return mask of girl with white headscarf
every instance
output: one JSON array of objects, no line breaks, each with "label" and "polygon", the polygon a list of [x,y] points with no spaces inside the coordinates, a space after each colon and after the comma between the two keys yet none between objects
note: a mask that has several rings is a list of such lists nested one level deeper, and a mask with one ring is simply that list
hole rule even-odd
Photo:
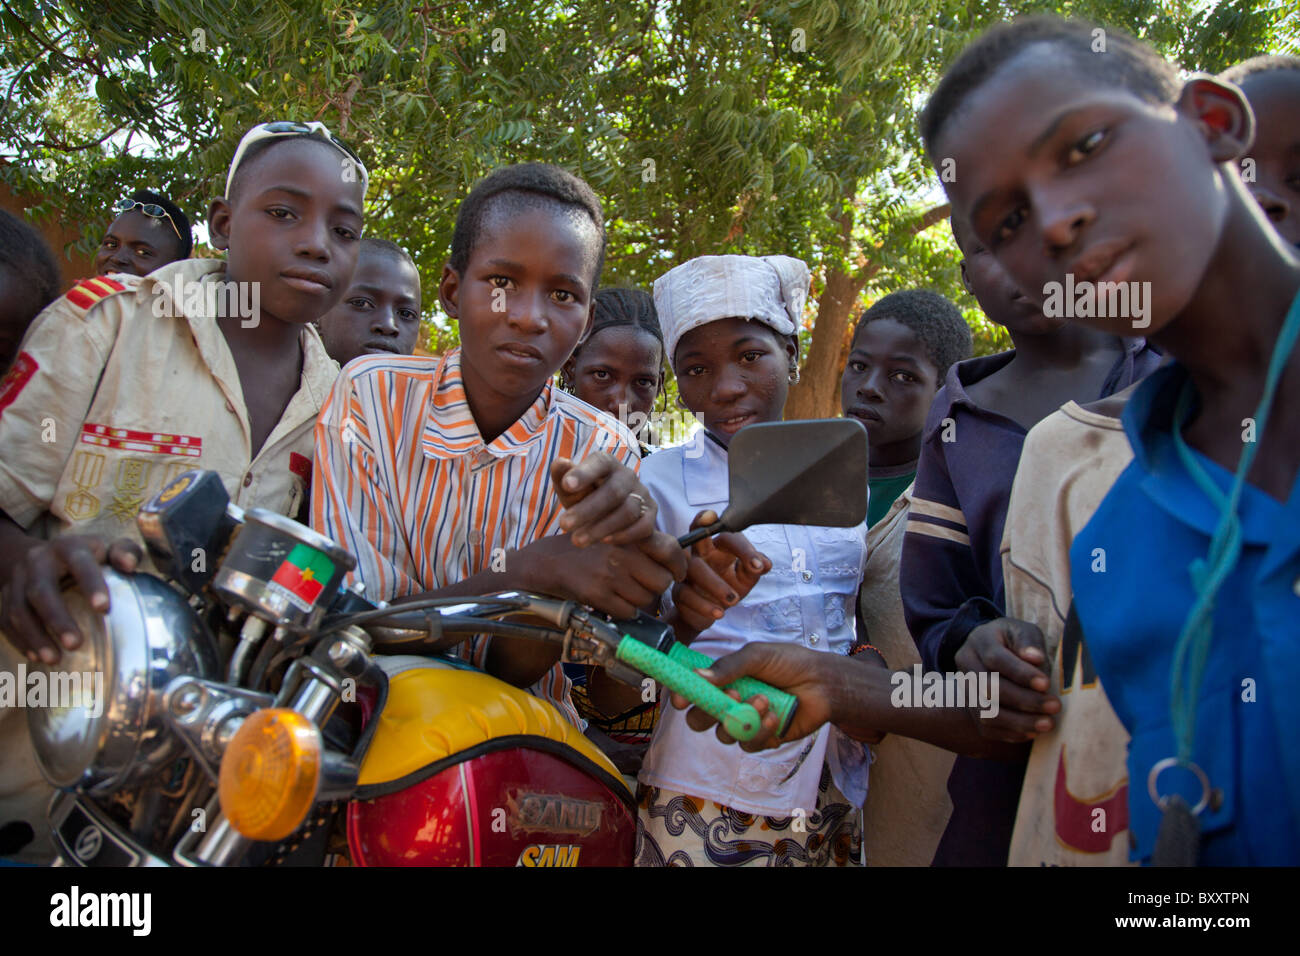
[{"label": "girl with white headscarf", "polygon": [[[822,865],[856,863],[861,843],[860,808],[865,797],[868,756],[864,747],[829,728],[802,740],[754,755],[722,744],[711,734],[691,732],[680,710],[664,708],[640,775],[638,865]],[[689,444],[661,451],[643,460],[641,479],[657,500],[659,529],[675,535],[685,534],[705,510],[722,514],[728,498],[727,448],[733,435],[746,425],[781,419],[789,384],[797,379],[797,333],[811,280],[806,264],[792,257],[727,255],[695,258],[657,279],[654,291],[667,353],[678,379],[680,400],[704,425]],[[694,648],[715,659],[753,640],[796,643],[821,652],[847,654],[854,643],[854,603],[866,558],[866,522],[852,529],[760,524],[747,530],[744,537],[771,562],[765,574],[738,565],[724,575],[735,587],[726,613],[718,620],[696,604],[690,588],[675,587],[664,599],[664,611]],[[710,563],[734,560],[721,547],[711,550]]]}]

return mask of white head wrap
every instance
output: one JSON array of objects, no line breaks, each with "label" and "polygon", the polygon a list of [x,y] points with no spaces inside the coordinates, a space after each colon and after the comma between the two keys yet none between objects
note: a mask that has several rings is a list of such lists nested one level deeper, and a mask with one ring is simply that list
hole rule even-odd
[{"label": "white head wrap", "polygon": [[811,275],[807,265],[800,259],[782,255],[756,257],[740,255],[700,256],[672,269],[654,282],[654,298],[670,365],[674,361],[677,344],[684,333],[707,323],[730,317],[743,317],[763,322],[782,336],[794,334],[799,325],[810,288]]}]

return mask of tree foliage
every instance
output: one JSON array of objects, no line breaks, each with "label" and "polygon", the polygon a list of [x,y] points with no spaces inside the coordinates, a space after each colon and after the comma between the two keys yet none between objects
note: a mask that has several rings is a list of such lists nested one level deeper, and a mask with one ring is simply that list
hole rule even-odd
[{"label": "tree foliage", "polygon": [[[961,301],[976,327],[977,341],[990,350],[1006,341],[980,321],[961,289],[950,237],[930,220],[941,199],[919,147],[915,115],[942,68],[977,31],[1016,12],[1050,8],[1091,16],[1140,34],[1191,68],[1215,70],[1262,49],[1284,49],[1277,37],[1295,12],[1277,1],[1108,0],[1009,3],[947,0],[670,0],[420,3],[409,0],[363,7],[336,0],[268,0],[259,4],[184,0],[8,0],[1,15],[0,180],[44,198],[31,214],[84,223],[91,246],[113,198],[142,184],[159,188],[202,220],[242,131],[266,118],[321,119],[355,146],[372,173],[366,231],[399,240],[418,261],[429,304],[448,249],[457,204],[475,180],[500,163],[534,159],[558,163],[586,178],[605,200],[611,240],[605,282],[647,285],[666,268],[692,255],[728,252],[796,254],[808,260],[834,300],[804,331],[819,380],[833,374],[850,313],[867,299],[907,285],[928,285]],[[453,343],[456,331],[433,320],[427,344],[436,349]],[[816,337],[838,340],[818,351]],[[824,388],[812,407],[824,412]]]}]

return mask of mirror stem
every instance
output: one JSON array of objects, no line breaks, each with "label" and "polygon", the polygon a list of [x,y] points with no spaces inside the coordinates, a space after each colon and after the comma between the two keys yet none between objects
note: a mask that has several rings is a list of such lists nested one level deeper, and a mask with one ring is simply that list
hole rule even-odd
[{"label": "mirror stem", "polygon": [[678,539],[679,547],[688,548],[699,540],[728,530],[724,522],[720,519],[709,525],[696,528]]}]

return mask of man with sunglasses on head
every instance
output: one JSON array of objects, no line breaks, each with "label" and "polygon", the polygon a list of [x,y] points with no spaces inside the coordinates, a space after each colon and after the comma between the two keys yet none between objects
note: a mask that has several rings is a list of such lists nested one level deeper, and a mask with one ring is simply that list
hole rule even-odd
[{"label": "man with sunglasses on head", "polygon": [[94,260],[95,276],[101,276],[115,273],[145,276],[163,266],[190,257],[193,243],[189,220],[179,208],[164,196],[146,189],[139,189],[112,207],[116,217],[105,232]]},{"label": "man with sunglasses on head", "polygon": [[[153,569],[141,545],[136,516],[141,505],[186,469],[208,469],[219,473],[234,504],[306,518],[316,419],[339,373],[313,324],[344,296],[357,263],[367,176],[359,160],[320,124],[270,123],[253,127],[239,143],[220,198],[212,200],[207,218],[213,245],[227,257],[177,260],[141,276],[116,272],[81,281],[36,317],[0,390],[0,634],[0,671],[14,672],[22,657],[54,667],[86,638],[71,610],[74,590],[98,613],[109,609],[103,564],[125,573]],[[53,850],[43,812],[50,793],[35,766],[26,726],[0,709],[0,853],[28,862],[47,861]],[[230,315],[231,298],[216,292],[255,290],[253,315]],[[156,240],[172,226],[146,204],[126,211],[157,220]]]}]

